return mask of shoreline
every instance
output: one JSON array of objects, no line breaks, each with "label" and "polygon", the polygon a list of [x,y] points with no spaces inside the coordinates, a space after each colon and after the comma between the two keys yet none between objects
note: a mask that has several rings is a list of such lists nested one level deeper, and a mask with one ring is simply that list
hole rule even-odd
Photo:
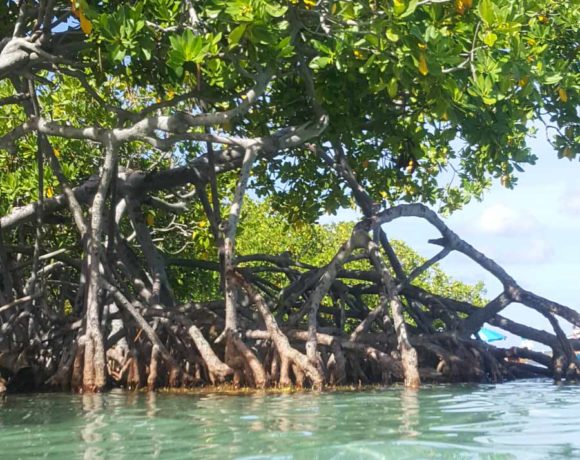
[{"label": "shoreline", "polygon": [[580,382],[555,382],[551,379],[539,376],[506,380],[502,382],[477,382],[473,381],[457,382],[434,382],[426,383],[418,388],[406,388],[403,382],[397,382],[389,385],[377,384],[346,385],[336,386],[326,386],[320,389],[310,387],[306,388],[290,387],[270,387],[261,389],[246,387],[238,388],[233,385],[211,385],[199,387],[181,388],[164,387],[151,390],[144,388],[131,390],[126,388],[116,387],[100,393],[86,393],[53,389],[41,389],[30,391],[10,392],[0,393],[0,402],[12,396],[47,394],[56,394],[89,395],[100,394],[104,395],[112,393],[135,394],[189,395],[196,396],[206,396],[210,395],[223,396],[284,395],[314,394],[349,393],[361,393],[373,391],[399,390],[412,391],[418,391],[440,387],[452,387],[478,385],[501,385],[505,383],[523,381],[551,381],[555,385],[576,385]]}]

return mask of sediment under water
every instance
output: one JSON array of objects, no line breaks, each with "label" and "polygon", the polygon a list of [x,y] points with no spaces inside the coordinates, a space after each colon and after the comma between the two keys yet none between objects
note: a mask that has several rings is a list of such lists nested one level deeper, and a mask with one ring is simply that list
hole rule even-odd
[{"label": "sediment under water", "polygon": [[129,393],[118,391],[102,395],[43,394],[11,395],[0,406],[0,458],[109,459],[136,458],[263,459],[354,459],[479,458],[500,459],[523,458],[580,458],[580,386],[557,386],[542,380],[516,382],[497,385],[451,385],[427,387],[417,392],[398,388],[360,392],[308,393],[273,395],[254,394],[245,396]]}]

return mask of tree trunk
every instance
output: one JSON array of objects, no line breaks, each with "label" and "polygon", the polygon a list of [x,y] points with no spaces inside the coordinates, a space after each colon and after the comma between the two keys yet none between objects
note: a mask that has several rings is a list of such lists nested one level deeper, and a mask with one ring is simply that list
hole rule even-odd
[{"label": "tree trunk", "polygon": [[83,392],[100,392],[106,387],[106,362],[103,336],[100,324],[101,306],[99,300],[100,263],[102,250],[101,240],[104,228],[104,217],[106,198],[117,160],[117,147],[110,137],[105,147],[105,158],[100,181],[91,208],[91,216],[88,246],[88,267],[86,305],[85,346],[83,376]]},{"label": "tree trunk", "polygon": [[259,151],[256,145],[251,144],[246,146],[239,178],[237,183],[226,226],[223,251],[224,257],[225,302],[225,325],[226,351],[225,358],[228,365],[236,370],[234,381],[238,381],[241,370],[239,364],[239,358],[245,359],[246,369],[250,369],[254,374],[253,379],[265,384],[265,379],[262,369],[255,363],[250,350],[246,348],[238,337],[237,305],[238,301],[238,288],[236,281],[234,262],[236,234],[244,198],[252,167]]},{"label": "tree trunk", "polygon": [[398,342],[398,345],[402,360],[405,378],[405,386],[412,388],[418,388],[420,385],[420,377],[419,373],[417,352],[410,342],[408,336],[407,327],[404,319],[402,302],[396,291],[392,278],[380,255],[379,247],[373,241],[369,239],[368,244],[368,253],[375,268],[380,275],[382,282],[382,286],[389,301]]},{"label": "tree trunk", "polygon": [[308,334],[308,340],[306,344],[306,353],[308,358],[313,364],[318,366],[317,347],[317,320],[320,303],[330,288],[336,277],[338,271],[352,253],[357,247],[357,240],[359,237],[355,228],[351,237],[340,249],[329,264],[325,268],[323,273],[317,285],[305,304],[304,310],[309,311]]}]

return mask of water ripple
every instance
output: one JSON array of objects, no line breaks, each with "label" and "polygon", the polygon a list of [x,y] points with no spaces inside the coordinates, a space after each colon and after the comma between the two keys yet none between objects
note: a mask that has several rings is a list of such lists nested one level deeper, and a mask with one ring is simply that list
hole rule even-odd
[{"label": "water ripple", "polygon": [[465,458],[502,459],[567,458],[580,457],[580,428],[576,422],[580,407],[580,386],[556,386],[547,381],[527,381],[500,385],[464,385],[427,387],[417,392],[396,388],[358,393],[342,393],[248,396],[137,394],[116,391],[105,395],[64,395],[60,394],[11,396],[0,407],[0,458],[7,458],[100,458],[123,459],[127,458],[280,459],[348,459]]}]

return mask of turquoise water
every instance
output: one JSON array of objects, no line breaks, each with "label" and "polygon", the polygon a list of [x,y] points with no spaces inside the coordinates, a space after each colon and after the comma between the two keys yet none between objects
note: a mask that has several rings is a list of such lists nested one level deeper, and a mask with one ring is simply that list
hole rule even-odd
[{"label": "turquoise water", "polygon": [[207,395],[134,394],[116,391],[105,395],[79,395],[57,394],[11,395],[0,407],[0,460],[17,458],[90,459],[158,458],[163,459],[193,458],[200,459],[351,459],[482,458],[489,459],[580,458],[580,386],[556,386],[547,381],[522,381],[498,385],[465,385],[428,387],[417,392],[396,388],[363,392],[280,395],[223,396]]}]

